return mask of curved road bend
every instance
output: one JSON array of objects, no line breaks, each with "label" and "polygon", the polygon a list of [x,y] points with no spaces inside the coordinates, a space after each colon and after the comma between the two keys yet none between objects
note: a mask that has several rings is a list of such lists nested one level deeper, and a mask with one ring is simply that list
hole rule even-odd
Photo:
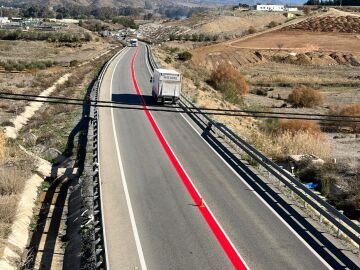
[{"label": "curved road bend", "polygon": [[[310,250],[259,198],[222,160],[195,131],[180,113],[154,112],[149,115],[142,110],[101,108],[99,125],[100,143],[100,166],[109,265],[111,269],[224,269],[242,268],[240,264],[234,264],[234,253],[229,252],[227,244],[240,254],[239,259],[251,269],[325,269],[329,268],[322,258]],[[100,99],[129,104],[140,109],[143,100],[148,103],[152,103],[151,94],[150,73],[147,67],[145,47],[140,44],[139,48],[127,48],[111,64],[101,86]],[[173,151],[186,175],[206,201],[206,209],[200,207],[181,176],[157,132],[157,127]],[[203,215],[209,208],[228,237],[221,238],[211,222]],[[136,84],[143,95],[140,99],[136,90]],[[134,74],[132,74],[132,62],[134,62]],[[151,118],[156,122],[151,124]]]}]

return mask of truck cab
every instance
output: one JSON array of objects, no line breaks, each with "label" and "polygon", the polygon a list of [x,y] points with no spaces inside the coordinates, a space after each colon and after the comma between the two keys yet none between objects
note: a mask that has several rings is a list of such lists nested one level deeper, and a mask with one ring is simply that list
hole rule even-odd
[{"label": "truck cab", "polygon": [[130,39],[129,43],[130,47],[138,47],[138,39]]},{"label": "truck cab", "polygon": [[157,103],[167,103],[174,104],[178,102],[181,93],[181,89],[182,77],[180,73],[174,70],[160,69],[155,69],[153,76],[151,80],[152,84],[152,94],[154,98]]}]

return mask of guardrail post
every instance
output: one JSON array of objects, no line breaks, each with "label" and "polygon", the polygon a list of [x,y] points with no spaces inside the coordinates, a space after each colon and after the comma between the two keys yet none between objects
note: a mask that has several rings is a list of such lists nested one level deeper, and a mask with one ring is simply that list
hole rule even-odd
[{"label": "guardrail post", "polygon": [[[338,226],[337,236],[339,237],[340,235],[340,229]],[[339,210],[339,211],[342,215],[344,212],[343,210]],[[338,221],[341,225],[342,224],[341,221],[340,217],[338,220]]]}]

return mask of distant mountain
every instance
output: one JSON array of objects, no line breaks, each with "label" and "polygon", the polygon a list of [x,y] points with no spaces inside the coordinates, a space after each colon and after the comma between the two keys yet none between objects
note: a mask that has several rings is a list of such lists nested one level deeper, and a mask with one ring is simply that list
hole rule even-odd
[{"label": "distant mountain", "polygon": [[41,6],[51,6],[49,7],[57,6],[78,5],[82,6],[103,7],[120,7],[127,6],[140,7],[144,7],[146,1],[148,1],[154,5],[181,4],[195,3],[204,5],[208,4],[213,5],[215,4],[220,5],[236,5],[240,3],[254,5],[257,3],[267,3],[271,2],[274,4],[282,4],[295,5],[302,4],[307,1],[305,0],[243,0],[0,0],[0,5],[11,6],[16,6],[30,4],[37,4]]},{"label": "distant mountain", "polygon": [[304,4],[307,0],[260,0],[195,0],[194,2],[204,3],[215,4],[230,5],[235,5],[240,3],[245,4],[252,5],[256,5],[257,3],[266,4],[271,2],[273,4],[295,5],[300,5]]},{"label": "distant mountain", "polygon": [[126,6],[143,7],[145,0],[0,0],[0,4],[6,5],[6,6],[10,5],[15,6],[30,4],[36,4],[42,6],[51,6],[49,7],[57,6],[78,5],[82,6],[105,7],[119,7]]}]

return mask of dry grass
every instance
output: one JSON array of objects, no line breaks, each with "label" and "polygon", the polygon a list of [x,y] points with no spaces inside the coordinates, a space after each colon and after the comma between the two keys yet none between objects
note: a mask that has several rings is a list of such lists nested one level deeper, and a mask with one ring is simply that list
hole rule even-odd
[{"label": "dry grass", "polygon": [[323,135],[319,134],[314,135],[313,133],[306,131],[299,131],[295,133],[291,131],[287,130],[276,135],[266,133],[258,130],[254,130],[251,134],[249,139],[252,144],[266,155],[276,159],[281,159],[289,155],[312,154],[319,157],[324,159],[328,159],[331,153],[331,149],[330,145]]},{"label": "dry grass", "polygon": [[14,145],[7,143],[4,133],[0,130],[0,254],[1,256],[2,249],[11,230],[12,223],[15,217],[19,196],[24,188],[25,180],[31,169],[33,162],[26,156]]},{"label": "dry grass", "polygon": [[16,195],[8,195],[4,196],[1,196],[0,199],[0,222],[2,223],[6,223],[10,224],[13,222],[15,215],[15,210],[17,206],[18,200],[18,196]]},{"label": "dry grass", "polygon": [[331,154],[331,148],[329,144],[326,140],[324,136],[318,135],[315,136],[311,133],[306,131],[302,131],[295,134],[288,132],[284,132],[276,139],[279,145],[282,149],[282,155],[312,154],[319,157],[324,159],[328,159]]},{"label": "dry grass", "polygon": [[220,65],[212,72],[210,80],[214,87],[218,90],[223,93],[225,98],[229,101],[234,103],[238,103],[239,97],[246,95],[249,91],[249,87],[244,77],[241,72],[228,63]]},{"label": "dry grass", "polygon": [[1,130],[0,132],[0,163],[4,163],[3,162],[5,158],[6,151],[5,144],[5,136],[3,132]]},{"label": "dry grass", "polygon": [[308,87],[302,86],[294,89],[288,98],[288,102],[294,106],[295,107],[305,107],[309,108],[321,105],[324,101],[324,96],[318,91]]},{"label": "dry grass", "polygon": [[288,132],[292,134],[295,134],[299,132],[307,132],[315,136],[319,135],[321,133],[321,129],[319,124],[318,123],[314,121],[304,120],[280,120],[279,123],[279,130],[282,132]]},{"label": "dry grass", "polygon": [[[345,116],[355,116],[360,117],[360,103],[355,103],[357,104],[341,105],[336,106],[330,110],[329,115],[330,116],[334,115]],[[360,123],[348,123],[347,126],[351,128],[353,132],[355,132],[360,131]],[[360,120],[355,118],[354,118],[350,118],[354,120]],[[344,123],[342,123],[342,126],[344,126]]]},{"label": "dry grass", "polygon": [[17,169],[19,168],[7,168],[6,170],[2,171],[0,171],[0,194],[1,196],[18,194],[23,191],[22,190],[24,186],[25,178],[25,177],[22,172]]}]

